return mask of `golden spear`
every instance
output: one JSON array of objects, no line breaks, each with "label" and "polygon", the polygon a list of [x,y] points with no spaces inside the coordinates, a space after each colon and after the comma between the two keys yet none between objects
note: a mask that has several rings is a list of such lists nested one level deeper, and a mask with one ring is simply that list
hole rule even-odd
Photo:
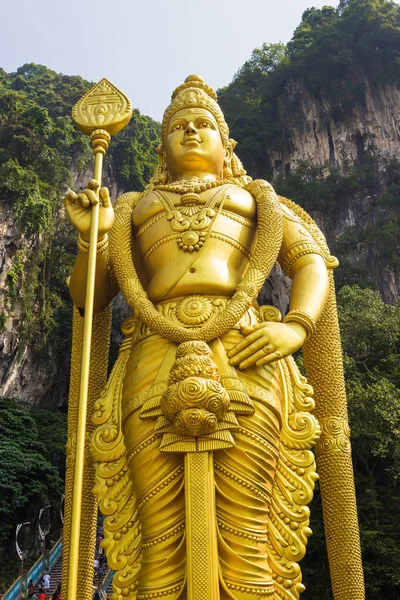
[{"label": "golden spear", "polygon": [[73,108],[72,115],[73,119],[81,131],[90,136],[94,157],[95,155],[94,177],[99,184],[97,190],[98,202],[92,206],[89,245],[88,265],[83,332],[82,354],[80,376],[79,397],[73,487],[71,525],[69,540],[67,594],[67,600],[76,600],[77,594],[82,498],[86,426],[89,380],[89,371],[92,331],[95,273],[100,201],[99,190],[101,186],[103,159],[106,153],[111,137],[124,128],[130,120],[132,115],[132,108],[130,100],[117,88],[104,78],[82,97]]}]

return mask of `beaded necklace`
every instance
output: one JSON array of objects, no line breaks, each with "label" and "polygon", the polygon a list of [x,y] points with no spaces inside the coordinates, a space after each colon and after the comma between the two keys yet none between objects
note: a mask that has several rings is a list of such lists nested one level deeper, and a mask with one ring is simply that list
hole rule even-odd
[{"label": "beaded necklace", "polygon": [[159,184],[154,186],[154,190],[158,190],[163,191],[177,193],[181,195],[184,195],[188,193],[195,194],[199,194],[207,190],[233,182],[227,179],[223,180],[205,180],[201,181],[197,177],[189,180],[184,180],[173,182],[169,184]]},{"label": "beaded necklace", "polygon": [[[185,252],[191,253],[195,251],[199,251],[204,244],[211,224],[216,215],[215,207],[220,199],[224,194],[225,190],[221,189],[214,191],[203,206],[196,204],[194,196],[198,194],[187,193],[181,197],[182,206],[175,206],[169,197],[160,190],[154,191],[161,201],[166,211],[166,218],[170,222],[172,230],[179,233],[179,238],[177,239],[178,247]],[[186,197],[187,202],[183,203]]]}]

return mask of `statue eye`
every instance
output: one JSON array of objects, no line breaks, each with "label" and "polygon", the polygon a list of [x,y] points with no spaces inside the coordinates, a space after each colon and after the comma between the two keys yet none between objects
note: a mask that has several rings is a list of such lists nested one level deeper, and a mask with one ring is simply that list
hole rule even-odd
[{"label": "statue eye", "polygon": [[182,129],[182,125],[181,124],[177,124],[173,126],[173,131],[177,130],[181,130]]},{"label": "statue eye", "polygon": [[208,122],[202,122],[202,124],[201,124],[203,128],[205,128],[210,127],[210,123]]}]

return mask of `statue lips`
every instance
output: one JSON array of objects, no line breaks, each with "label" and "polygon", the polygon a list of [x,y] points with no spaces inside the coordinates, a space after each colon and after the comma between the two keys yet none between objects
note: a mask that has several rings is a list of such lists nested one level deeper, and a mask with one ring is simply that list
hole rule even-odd
[{"label": "statue lips", "polygon": [[197,135],[195,136],[186,136],[182,142],[180,144],[189,148],[197,148],[202,142],[202,140]]}]

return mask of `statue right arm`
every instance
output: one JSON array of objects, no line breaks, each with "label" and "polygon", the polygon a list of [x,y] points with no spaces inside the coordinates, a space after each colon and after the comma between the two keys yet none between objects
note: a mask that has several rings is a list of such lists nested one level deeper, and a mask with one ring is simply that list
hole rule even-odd
[{"label": "statue right arm", "polygon": [[[91,208],[98,200],[95,190],[99,187],[95,180],[90,180],[88,188],[78,195],[71,191],[67,195],[65,199],[65,205],[68,216],[72,223],[79,233],[78,248],[78,254],[71,275],[69,285],[71,297],[78,308],[83,310],[85,304],[88,261],[88,244],[90,228]],[[118,292],[118,287],[112,280],[109,273],[108,246],[107,232],[111,229],[114,219],[114,213],[107,188],[102,188],[99,193],[102,203],[100,207],[96,267],[95,281],[94,314],[103,311]]]}]

